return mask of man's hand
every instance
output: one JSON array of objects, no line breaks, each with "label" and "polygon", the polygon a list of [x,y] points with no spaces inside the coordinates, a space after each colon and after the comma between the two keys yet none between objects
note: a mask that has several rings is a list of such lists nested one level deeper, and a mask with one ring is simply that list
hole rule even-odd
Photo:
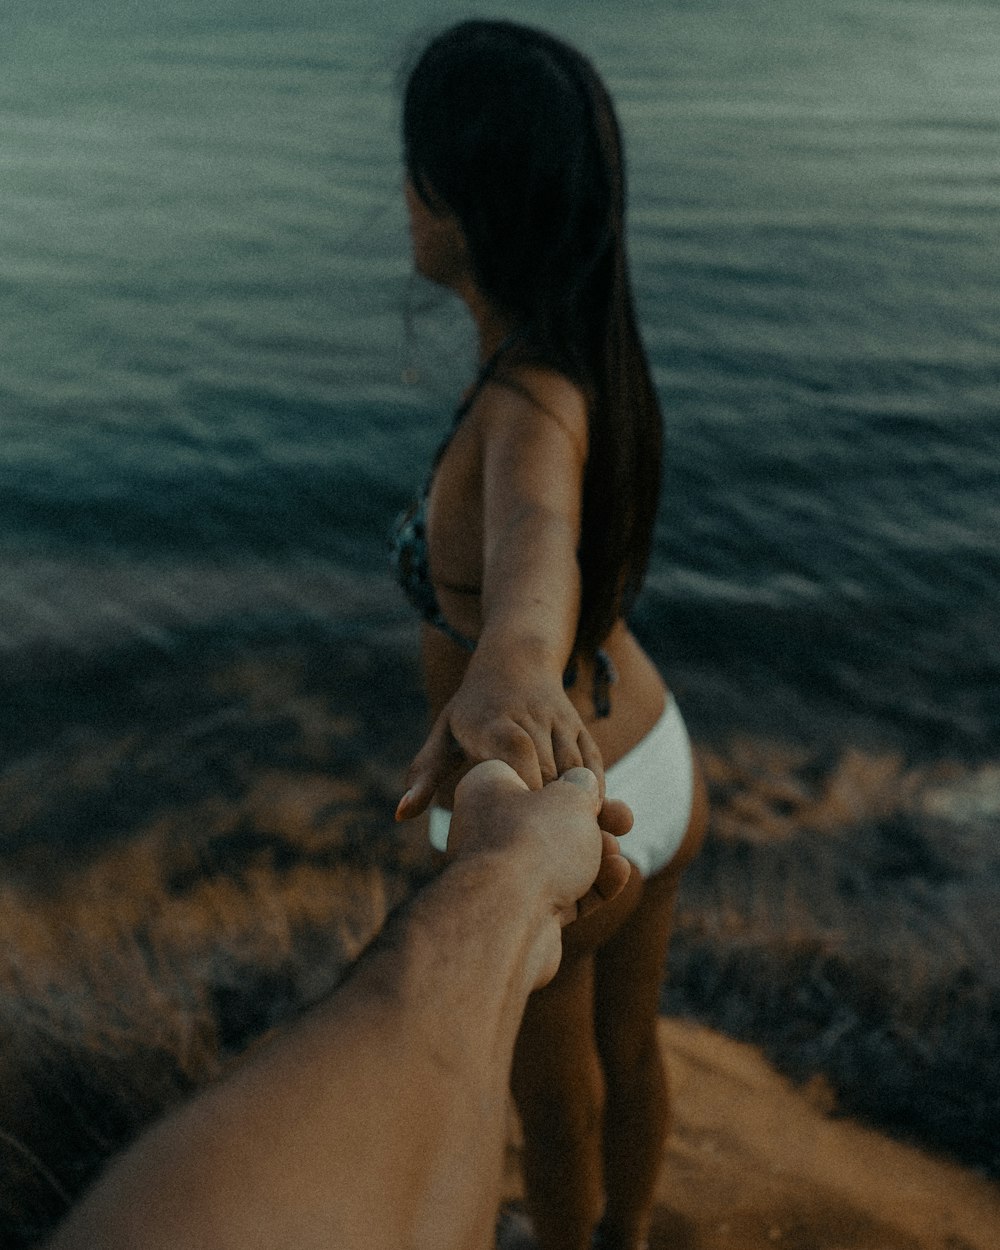
[{"label": "man's hand", "polygon": [[576,767],[538,791],[531,791],[509,766],[497,760],[482,763],[468,773],[456,788],[454,813],[448,847],[460,857],[478,853],[502,851],[512,856],[523,855],[527,871],[539,873],[539,887],[547,896],[562,926],[616,896],[629,880],[630,866],[621,854],[618,841],[632,826],[632,812],[622,801],[602,800],[597,779],[587,768]]}]

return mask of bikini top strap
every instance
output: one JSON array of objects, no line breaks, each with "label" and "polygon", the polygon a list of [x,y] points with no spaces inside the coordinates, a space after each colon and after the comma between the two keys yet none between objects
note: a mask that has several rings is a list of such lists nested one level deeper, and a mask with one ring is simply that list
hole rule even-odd
[{"label": "bikini top strap", "polygon": [[475,381],[461,402],[455,414],[455,424],[459,423],[471,408],[482,389],[494,374],[502,357],[509,349],[522,335],[522,330],[516,330],[505,338],[479,369]]},{"label": "bikini top strap", "polygon": [[437,449],[425,487],[425,493],[429,493],[431,482],[438,466],[459,426],[470,410],[482,389],[494,374],[502,356],[521,335],[520,329],[507,336],[479,369],[475,380],[456,410],[451,427]]}]

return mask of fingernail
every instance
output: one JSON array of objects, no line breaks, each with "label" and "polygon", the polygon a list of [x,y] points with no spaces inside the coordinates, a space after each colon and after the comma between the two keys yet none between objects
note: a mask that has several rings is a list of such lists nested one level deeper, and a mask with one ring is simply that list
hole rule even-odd
[{"label": "fingernail", "polygon": [[406,791],[399,801],[395,813],[395,820],[398,821],[405,819],[404,809],[408,807],[413,795],[413,788]]},{"label": "fingernail", "polygon": [[583,766],[577,766],[562,774],[562,778],[572,784],[583,787],[590,788],[597,785],[597,779],[595,774],[589,769]]}]

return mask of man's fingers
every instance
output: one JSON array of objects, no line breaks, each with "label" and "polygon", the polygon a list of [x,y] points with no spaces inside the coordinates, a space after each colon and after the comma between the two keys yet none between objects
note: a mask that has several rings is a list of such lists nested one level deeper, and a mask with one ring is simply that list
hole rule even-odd
[{"label": "man's fingers", "polygon": [[630,863],[621,853],[617,839],[610,834],[602,831],[603,842],[601,863],[592,889],[605,901],[610,901],[624,888],[630,877],[632,869]]},{"label": "man's fingers", "polygon": [[469,790],[490,786],[503,785],[518,793],[524,793],[529,787],[510,765],[500,759],[491,759],[475,765],[460,781],[458,789]]},{"label": "man's fingers", "polygon": [[603,830],[617,838],[625,836],[632,828],[634,821],[633,813],[627,803],[618,799],[605,798],[598,815],[598,823]]},{"label": "man's fingers", "polygon": [[624,889],[630,878],[632,866],[616,849],[613,853],[603,855],[597,877],[589,891],[578,901],[576,918],[584,917],[613,899]]},{"label": "man's fingers", "polygon": [[559,782],[567,783],[588,791],[595,805],[595,816],[600,806],[600,789],[597,777],[591,770],[583,766],[570,769],[559,778]]}]

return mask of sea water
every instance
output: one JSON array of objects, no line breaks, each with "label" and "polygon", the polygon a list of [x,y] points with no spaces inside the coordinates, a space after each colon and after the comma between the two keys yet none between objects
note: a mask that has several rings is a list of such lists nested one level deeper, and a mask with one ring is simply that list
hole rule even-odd
[{"label": "sea water", "polygon": [[[457,15],[447,4],[367,5],[268,0],[91,6],[23,1],[5,6],[3,41],[0,309],[0,659],[16,675],[29,655],[91,656],[128,645],[168,651],[194,630],[226,637],[311,620],[338,630],[406,629],[407,612],[385,569],[385,531],[416,486],[472,367],[471,335],[459,309],[411,280],[400,186],[397,77],[416,40]],[[1000,187],[1000,16],[992,6],[956,0],[607,4],[508,5],[509,15],[548,26],[579,44],[598,64],[619,103],[631,171],[630,233],[637,300],[666,422],[665,478],[653,562],[635,626],[684,698],[695,729],[890,741],[905,751],[978,764],[995,758],[1000,729],[998,335]],[[17,756],[17,735],[4,735],[4,759]]]},{"label": "sea water", "polygon": [[[471,366],[469,331],[454,308],[411,285],[400,183],[396,77],[416,37],[455,16],[450,6],[253,2],[78,5],[56,1],[5,6],[3,45],[0,306],[5,341],[0,372],[0,653],[8,666],[38,644],[80,652],[138,640],[165,647],[183,630],[279,615],[404,617],[383,561],[386,527],[414,489]],[[666,475],[653,564],[638,623],[653,652],[714,720],[804,705],[811,719],[848,717],[927,751],[990,755],[1000,727],[997,608],[1000,213],[999,17],[991,6],[949,0],[636,4],[560,3],[508,5],[510,15],[552,27],[591,53],[619,101],[631,169],[631,238],[638,305],[666,418]]]}]

